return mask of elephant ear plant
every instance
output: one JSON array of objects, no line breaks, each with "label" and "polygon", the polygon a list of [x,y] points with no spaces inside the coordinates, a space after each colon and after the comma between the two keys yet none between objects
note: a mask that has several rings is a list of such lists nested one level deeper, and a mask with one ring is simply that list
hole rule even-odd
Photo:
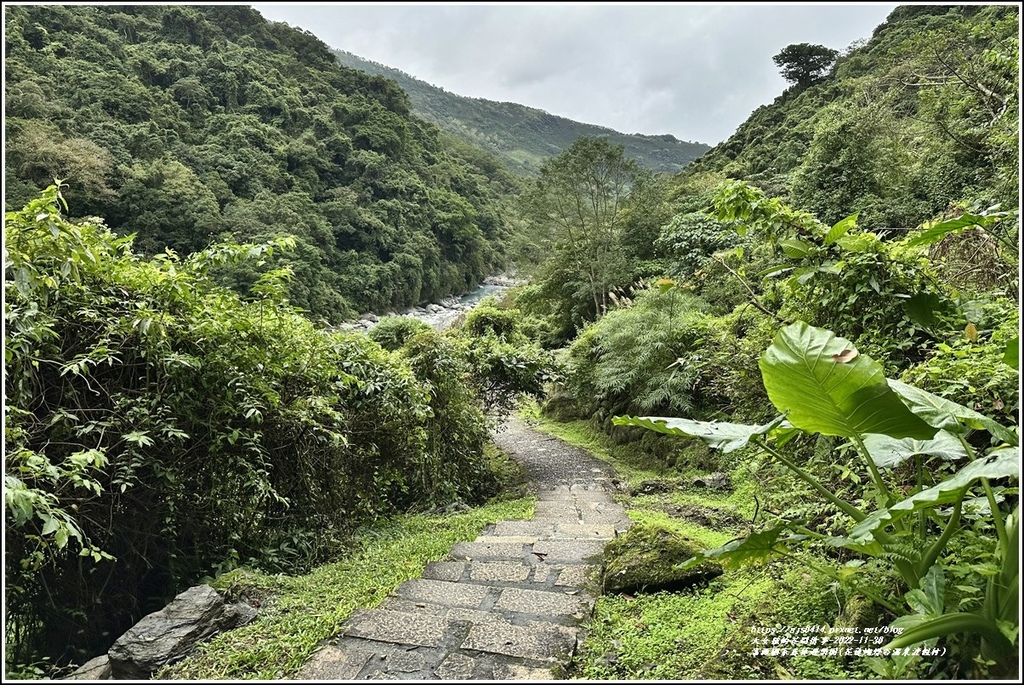
[{"label": "elephant ear plant", "polygon": [[[782,415],[767,424],[758,426],[662,417],[616,417],[616,425],[641,427],[672,435],[697,438],[726,453],[751,445],[776,460],[852,520],[845,536],[830,536],[807,528],[804,521],[785,521],[697,556],[684,566],[713,558],[728,566],[789,554],[791,546],[816,543],[848,549],[867,557],[890,561],[908,589],[903,598],[915,613],[899,617],[894,625],[904,630],[888,647],[903,647],[958,633],[980,637],[980,656],[985,660],[1001,664],[1014,657],[1018,628],[1018,508],[1008,515],[1000,510],[1001,493],[993,489],[992,481],[1019,478],[1020,462],[1017,433],[975,411],[909,385],[886,378],[880,365],[834,333],[798,322],[781,329],[759,363],[769,399]],[[995,559],[999,568],[989,576],[982,606],[976,611],[944,613],[944,571],[938,561],[967,514],[979,509],[991,518],[996,534]],[[798,457],[786,453],[785,444],[800,434],[835,436],[846,439],[859,458],[867,485],[858,499],[844,500],[797,462]],[[973,430],[987,430],[996,445],[983,451],[966,439]],[[928,457],[964,464],[951,474],[924,466]],[[893,468],[912,465],[913,483],[905,488],[895,482]],[[896,614],[908,614],[892,602],[861,587],[856,589]],[[849,579],[864,562],[860,557],[838,570],[837,578]]]}]

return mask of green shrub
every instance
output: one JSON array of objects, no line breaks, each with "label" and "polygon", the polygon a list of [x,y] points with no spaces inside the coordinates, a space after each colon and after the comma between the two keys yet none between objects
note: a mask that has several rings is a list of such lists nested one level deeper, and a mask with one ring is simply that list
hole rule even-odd
[{"label": "green shrub", "polygon": [[632,306],[617,309],[585,328],[569,349],[566,384],[571,393],[581,400],[590,404],[591,411],[599,421],[614,413],[625,411],[649,412],[655,409],[684,413],[693,407],[692,387],[696,378],[695,369],[689,365],[676,363],[685,353],[702,345],[701,302],[674,287],[663,292],[651,290],[640,293]]},{"label": "green shrub", "polygon": [[417,334],[430,329],[429,325],[418,319],[408,316],[386,316],[381,318],[379,322],[369,330],[368,336],[387,350],[392,351],[398,350],[410,339]]},{"label": "green shrub", "polygon": [[289,272],[275,269],[257,278],[246,299],[213,283],[211,268],[288,247],[288,240],[269,245],[217,245],[183,260],[168,254],[145,260],[131,252],[131,238],[118,238],[97,219],[73,224],[61,217],[59,189],[51,186],[42,197],[5,217],[6,267],[5,563],[8,654],[12,662],[26,664],[46,655],[57,665],[97,654],[144,613],[158,609],[188,582],[245,563],[270,570],[307,567],[329,556],[355,526],[404,509],[475,498],[493,490],[481,453],[487,429],[454,345],[432,335],[401,358],[361,334],[339,334],[318,328],[282,300]]}]

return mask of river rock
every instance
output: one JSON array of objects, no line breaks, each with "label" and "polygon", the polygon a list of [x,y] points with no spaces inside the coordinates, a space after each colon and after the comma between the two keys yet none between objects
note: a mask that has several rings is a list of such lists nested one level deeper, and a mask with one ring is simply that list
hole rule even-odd
[{"label": "river rock", "polygon": [[247,604],[228,604],[212,587],[200,585],[188,589],[173,599],[164,609],[147,615],[115,642],[108,652],[112,674],[114,679],[145,679],[162,666],[181,660],[200,642],[216,634],[249,623],[256,615],[256,610]]}]

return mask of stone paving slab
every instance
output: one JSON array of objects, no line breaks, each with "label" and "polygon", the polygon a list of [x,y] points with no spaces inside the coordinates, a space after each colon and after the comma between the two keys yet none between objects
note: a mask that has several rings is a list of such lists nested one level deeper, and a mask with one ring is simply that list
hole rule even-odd
[{"label": "stone paving slab", "polygon": [[543,522],[532,520],[513,520],[511,521],[501,521],[494,525],[492,534],[498,536],[531,535],[542,537],[549,535],[554,532],[555,524],[550,522]]},{"label": "stone paving slab", "polygon": [[347,623],[343,635],[393,643],[434,647],[442,645],[453,624],[447,619],[433,616],[383,610],[361,610],[354,613]]},{"label": "stone paving slab", "polygon": [[600,541],[551,540],[537,542],[533,547],[533,554],[544,554],[544,563],[561,562],[584,562],[602,554],[605,543]]},{"label": "stone paving slab", "polygon": [[572,629],[548,624],[534,623],[526,626],[487,624],[473,626],[462,645],[462,649],[475,650],[511,656],[554,661],[564,664],[568,663],[576,648],[576,631]]},{"label": "stone paving slab", "polygon": [[404,581],[397,589],[395,594],[403,599],[473,609],[479,609],[489,591],[487,586],[436,580],[420,579]]},{"label": "stone paving slab", "polygon": [[461,653],[455,652],[446,657],[434,672],[440,679],[447,680],[468,680],[472,678],[478,661]]},{"label": "stone paving slab", "polygon": [[500,544],[532,544],[538,541],[538,536],[534,535],[516,535],[512,536],[502,535],[480,535],[473,541],[477,543]]},{"label": "stone paving slab", "polygon": [[453,560],[492,560],[496,559],[500,560],[519,559],[524,557],[526,545],[519,543],[488,543],[460,542],[453,547],[449,557]]},{"label": "stone paving slab", "polygon": [[450,607],[445,605],[428,602],[417,602],[389,596],[380,606],[381,609],[396,612],[403,612],[443,618],[451,623],[482,624],[495,622],[508,623],[509,621],[504,615],[490,611],[477,610],[460,607]]},{"label": "stone paving slab", "polygon": [[534,520],[546,521],[553,519],[566,522],[577,522],[581,520],[582,516],[582,512],[574,503],[568,502],[538,502],[535,508]]},{"label": "stone paving slab", "polygon": [[594,491],[552,492],[537,493],[537,503],[543,502],[579,501],[586,502],[615,502],[611,493],[603,490],[596,490]]},{"label": "stone paving slab", "polygon": [[533,567],[520,562],[472,562],[468,565],[470,570],[469,577],[470,581],[485,582],[526,582],[533,571]]},{"label": "stone paving slab", "polygon": [[334,645],[328,645],[313,655],[312,659],[305,664],[295,677],[300,680],[351,680],[357,676],[374,653],[370,651],[354,649],[344,649]]},{"label": "stone paving slab", "polygon": [[591,583],[596,583],[600,573],[600,565],[577,564],[579,565],[567,565],[562,568],[555,583],[555,586],[579,587],[583,587]]},{"label": "stone paving slab", "polygon": [[557,591],[548,591],[514,588],[510,587],[502,590],[500,597],[495,605],[495,609],[511,611],[528,614],[542,614],[568,616],[576,618],[582,618],[590,613],[594,603],[593,599],[588,596]]},{"label": "stone paving slab", "polygon": [[424,578],[429,579],[455,582],[462,578],[466,566],[466,562],[456,561],[439,561],[437,562],[431,562],[426,565],[422,574]]},{"label": "stone paving slab", "polygon": [[492,674],[492,678],[496,680],[528,680],[532,681],[541,680],[554,680],[556,679],[550,668],[531,667],[520,664],[496,664],[493,669]]},{"label": "stone paving slab", "polygon": [[546,537],[550,539],[588,539],[608,541],[615,538],[617,534],[614,524],[569,523],[561,522],[554,525],[554,531]]}]

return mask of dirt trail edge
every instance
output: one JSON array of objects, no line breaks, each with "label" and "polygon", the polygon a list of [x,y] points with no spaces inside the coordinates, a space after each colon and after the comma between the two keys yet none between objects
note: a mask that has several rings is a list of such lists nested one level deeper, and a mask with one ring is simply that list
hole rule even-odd
[{"label": "dirt trail edge", "polygon": [[297,675],[298,679],[347,680],[390,679],[441,680],[555,679],[553,667],[568,665],[583,635],[579,623],[591,614],[596,598],[594,588],[604,545],[630,525],[630,520],[609,493],[613,469],[583,450],[533,430],[517,417],[511,417],[494,436],[497,445],[525,464],[538,498],[533,520],[505,520],[487,527],[475,541],[455,544],[446,560],[428,564],[421,578],[404,582],[378,609],[355,611],[338,635],[322,647]]}]

